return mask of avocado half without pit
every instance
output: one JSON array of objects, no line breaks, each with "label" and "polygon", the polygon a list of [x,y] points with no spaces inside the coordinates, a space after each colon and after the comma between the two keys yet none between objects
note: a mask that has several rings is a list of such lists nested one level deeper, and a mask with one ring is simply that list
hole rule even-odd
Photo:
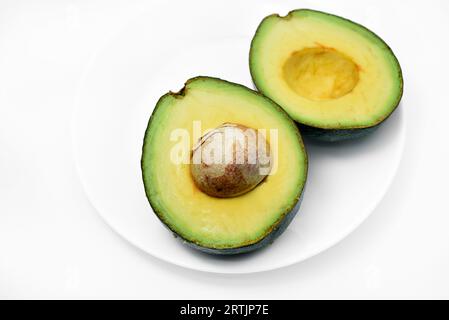
[{"label": "avocado half without pit", "polygon": [[261,22],[252,41],[250,53],[250,69],[253,80],[258,90],[281,106],[299,125],[302,133],[327,141],[337,141],[362,136],[378,127],[398,107],[403,91],[403,80],[400,65],[392,51],[384,41],[365,27],[343,18],[322,12],[304,9],[292,11],[286,16],[270,15]]},{"label": "avocado half without pit", "polygon": [[141,164],[146,195],[157,217],[177,236],[183,239],[186,244],[207,253],[218,254],[237,254],[256,250],[269,244],[284,231],[298,211],[307,175],[307,156],[298,128],[288,115],[276,104],[262,95],[243,86],[215,78],[197,77],[187,81],[184,88],[178,93],[168,93],[161,97],[152,114],[145,134]]}]

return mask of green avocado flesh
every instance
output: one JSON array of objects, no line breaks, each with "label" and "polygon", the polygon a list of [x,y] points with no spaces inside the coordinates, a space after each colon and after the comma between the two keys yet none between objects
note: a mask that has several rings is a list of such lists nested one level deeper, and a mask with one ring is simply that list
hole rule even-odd
[{"label": "green avocado flesh", "polygon": [[[389,116],[397,107],[402,96],[403,84],[401,69],[397,59],[385,42],[372,32],[364,27],[346,19],[326,13],[304,9],[292,11],[286,16],[270,15],[261,22],[252,41],[250,53],[250,69],[253,80],[258,90],[281,106],[296,122],[307,127],[307,133],[338,139],[360,134],[360,130],[377,126]],[[337,130],[346,130],[344,134],[339,134]]]},{"label": "green avocado flesh", "polygon": [[[184,88],[178,93],[167,93],[160,98],[152,114],[145,135],[141,163],[144,186],[148,200],[158,218],[176,235],[182,238],[186,244],[208,253],[221,254],[234,254],[246,252],[261,248],[270,243],[285,229],[297,212],[307,175],[307,157],[301,137],[295,124],[281,108],[264,96],[243,86],[215,78],[205,77],[197,77],[187,81]],[[276,154],[270,173],[260,184],[245,194],[229,198],[221,198],[210,196],[204,193],[195,185],[190,171],[189,152],[182,156],[183,161],[172,161],[180,142],[186,142],[190,149],[198,140],[194,136],[194,128],[197,123],[201,124],[202,135],[206,130],[219,127],[225,123],[234,123],[259,130],[265,129],[267,142]],[[187,133],[187,141],[183,139],[179,132]]]}]

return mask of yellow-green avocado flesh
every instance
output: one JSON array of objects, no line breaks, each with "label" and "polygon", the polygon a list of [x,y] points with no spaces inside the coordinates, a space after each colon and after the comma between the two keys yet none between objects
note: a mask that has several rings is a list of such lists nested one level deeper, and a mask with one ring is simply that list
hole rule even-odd
[{"label": "yellow-green avocado flesh", "polygon": [[[204,252],[215,254],[237,254],[252,251],[263,247],[270,243],[285,230],[298,210],[307,174],[307,155],[299,132],[295,124],[283,110],[269,99],[260,94],[241,85],[210,77],[196,77],[187,81],[184,88],[178,93],[167,93],[160,98],[152,114],[145,135],[141,163],[144,186],[150,204],[159,219],[176,235],[182,238],[185,243]],[[277,155],[272,166],[277,169],[269,175],[254,189],[240,196],[229,198],[217,198],[209,196],[198,189],[191,176],[188,163],[174,163],[170,158],[172,150],[178,141],[173,138],[173,132],[179,128],[189,133],[191,138],[190,145],[195,143],[192,132],[194,121],[200,121],[203,130],[215,128],[225,123],[236,123],[259,130],[266,129],[266,137],[272,148],[275,141],[269,130],[277,131]]]},{"label": "yellow-green avocado flesh", "polygon": [[260,24],[252,40],[250,52],[250,69],[253,80],[258,90],[281,106],[300,126],[302,132],[326,140],[340,140],[360,136],[372,131],[392,114],[398,105],[402,96],[403,88],[402,72],[398,60],[385,42],[370,30],[349,20],[327,13],[305,9],[291,11],[285,18],[275,14],[266,17]]}]

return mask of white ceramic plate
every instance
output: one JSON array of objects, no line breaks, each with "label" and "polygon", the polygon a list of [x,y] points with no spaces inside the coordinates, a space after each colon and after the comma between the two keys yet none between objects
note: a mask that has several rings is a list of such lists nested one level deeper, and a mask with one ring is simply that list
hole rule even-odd
[{"label": "white ceramic plate", "polygon": [[272,245],[253,254],[235,257],[215,257],[196,252],[185,246],[165,229],[153,213],[145,197],[140,168],[141,146],[148,119],[158,98],[169,90],[177,91],[188,78],[199,75],[215,76],[252,87],[248,67],[248,55],[250,40],[260,19],[272,12],[285,13],[289,10],[271,3],[255,7],[249,2],[240,1],[231,9],[225,4],[204,2],[201,6],[202,10],[192,10],[184,3],[173,12],[163,4],[155,4],[154,10],[140,14],[131,22],[101,45],[85,73],[73,119],[73,138],[76,161],[80,177],[90,201],[109,225],[125,239],[149,254],[171,263],[193,269],[221,273],[248,273],[275,269],[302,261],[334,245],[358,226],[374,209],[388,189],[400,161],[405,138],[405,122],[403,112],[400,107],[379,130],[370,136],[356,141],[336,144],[322,144],[306,141],[310,166],[305,196],[300,212],[284,234]]}]

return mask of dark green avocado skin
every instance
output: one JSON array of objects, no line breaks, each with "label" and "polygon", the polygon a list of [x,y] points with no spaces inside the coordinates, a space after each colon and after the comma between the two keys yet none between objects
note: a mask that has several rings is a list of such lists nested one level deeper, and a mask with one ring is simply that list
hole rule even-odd
[{"label": "dark green avocado skin", "polygon": [[[236,248],[222,249],[216,249],[200,246],[192,242],[184,240],[184,244],[199,251],[207,254],[220,255],[226,256],[247,253],[266,247],[274,242],[286,229],[292,221],[298,212],[302,202],[304,191],[306,186],[304,184],[303,190],[297,202],[293,208],[287,213],[279,224],[264,238],[258,242],[251,245]],[[175,237],[178,236],[174,233]]]},{"label": "dark green avocado skin", "polygon": [[302,135],[313,139],[318,141],[327,142],[335,142],[348,140],[360,138],[368,135],[376,130],[383,123],[380,123],[372,127],[352,129],[325,129],[313,127],[302,124],[297,124],[298,127]]}]

